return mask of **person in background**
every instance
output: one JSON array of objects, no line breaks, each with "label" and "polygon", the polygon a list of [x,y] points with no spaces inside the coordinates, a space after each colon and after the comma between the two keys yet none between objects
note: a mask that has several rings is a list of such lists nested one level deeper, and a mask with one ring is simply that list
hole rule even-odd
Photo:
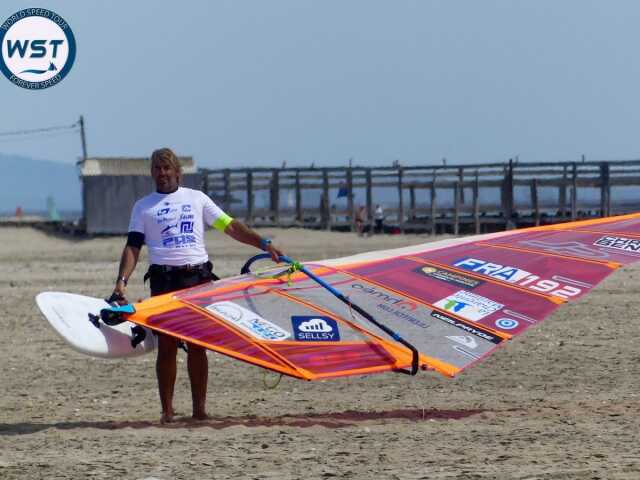
[{"label": "person in background", "polygon": [[375,229],[377,233],[382,233],[383,231],[384,211],[381,205],[377,204],[374,212],[375,228]]},{"label": "person in background", "polygon": [[[271,254],[272,260],[277,261],[283,252],[273,246],[270,240],[260,237],[256,232],[228,215],[201,191],[181,187],[182,170],[176,154],[170,148],[162,148],[153,152],[151,158],[151,175],[155,184],[156,191],[138,200],[132,210],[127,241],[122,253],[116,282],[111,300],[127,304],[126,293],[127,283],[137,264],[141,248],[146,244],[148,249],[150,266],[147,275],[150,280],[151,295],[154,296],[216,280],[205,246],[205,226],[211,226],[228,235],[239,242],[259,248]],[[173,397],[176,374],[177,339],[159,332],[156,368],[160,400],[162,409],[161,423],[171,422],[174,416]],[[193,419],[207,419],[206,398],[208,374],[208,362],[205,349],[197,345],[187,343],[187,366],[191,386]]]},{"label": "person in background", "polygon": [[366,216],[366,206],[361,205],[356,209],[355,221],[355,225],[358,236],[364,236],[364,231]]}]

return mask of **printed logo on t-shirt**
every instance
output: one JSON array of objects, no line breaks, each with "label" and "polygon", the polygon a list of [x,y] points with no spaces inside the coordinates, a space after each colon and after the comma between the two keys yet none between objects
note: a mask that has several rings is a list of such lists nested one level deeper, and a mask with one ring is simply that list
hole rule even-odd
[{"label": "printed logo on t-shirt", "polygon": [[196,238],[194,234],[194,224],[193,220],[194,216],[191,212],[191,204],[171,205],[165,202],[166,206],[158,210],[156,217],[158,225],[164,225],[161,231],[162,243],[163,247],[174,248],[185,248],[194,246],[196,243]]},{"label": "printed logo on t-shirt", "polygon": [[182,213],[180,215],[180,233],[185,234],[189,234],[193,233],[194,229],[194,214],[190,212],[192,212],[192,206],[189,204],[183,204],[181,208]]}]

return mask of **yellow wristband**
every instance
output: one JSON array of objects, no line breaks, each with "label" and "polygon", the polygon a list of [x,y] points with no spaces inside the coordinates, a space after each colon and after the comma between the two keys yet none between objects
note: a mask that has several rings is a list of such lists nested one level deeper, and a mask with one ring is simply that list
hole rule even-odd
[{"label": "yellow wristband", "polygon": [[216,229],[222,232],[224,232],[230,223],[232,223],[233,220],[234,219],[225,213],[224,212],[221,216],[216,219],[212,226]]}]

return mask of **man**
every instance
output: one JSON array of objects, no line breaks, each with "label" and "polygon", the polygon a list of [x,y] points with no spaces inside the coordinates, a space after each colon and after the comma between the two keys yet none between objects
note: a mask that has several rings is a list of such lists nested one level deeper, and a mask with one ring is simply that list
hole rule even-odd
[{"label": "man", "polygon": [[366,206],[360,205],[356,210],[355,221],[356,230],[358,235],[362,237],[364,235],[364,231],[366,215]]},{"label": "man", "polygon": [[377,204],[374,212],[375,228],[376,232],[383,233],[384,227],[383,228],[384,215],[384,211],[381,205]]},{"label": "man", "polygon": [[[146,244],[148,248],[150,267],[148,273],[152,296],[158,295],[208,282],[217,278],[212,272],[212,265],[209,261],[204,242],[205,224],[210,225],[238,241],[261,249],[271,254],[273,260],[277,262],[282,252],[245,225],[226,214],[205,193],[180,186],[182,171],[176,155],[168,147],[153,151],[151,158],[151,174],[157,190],[137,201],[132,211],[127,242],[123,250],[113,298],[118,298],[120,302],[126,302],[126,285],[138,261],[141,247]],[[158,334],[158,351],[156,369],[162,411],[161,422],[165,423],[173,421],[174,411],[172,402],[176,375],[176,360],[178,341],[169,335]],[[187,364],[191,387],[194,419],[206,419],[206,398],[208,371],[208,363],[205,348],[188,343]]]}]

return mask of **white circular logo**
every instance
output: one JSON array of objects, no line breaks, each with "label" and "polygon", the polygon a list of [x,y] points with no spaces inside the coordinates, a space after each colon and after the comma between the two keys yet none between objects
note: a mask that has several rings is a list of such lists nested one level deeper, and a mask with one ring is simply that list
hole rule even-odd
[{"label": "white circular logo", "polygon": [[515,328],[520,324],[517,320],[509,318],[501,318],[497,320],[496,319],[495,325],[500,328],[506,330],[510,330]]},{"label": "white circular logo", "polygon": [[11,82],[23,88],[30,89],[42,89],[50,87],[60,82],[69,72],[74,62],[76,54],[76,45],[74,35],[66,21],[56,13],[42,8],[27,8],[12,15],[0,25],[0,40],[1,44],[0,69]]}]

